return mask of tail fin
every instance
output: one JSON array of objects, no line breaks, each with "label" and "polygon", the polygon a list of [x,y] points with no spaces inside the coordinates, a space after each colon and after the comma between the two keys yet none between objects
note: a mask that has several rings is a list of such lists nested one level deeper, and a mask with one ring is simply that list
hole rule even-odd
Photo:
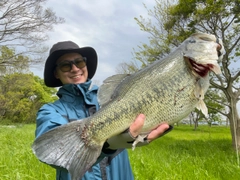
[{"label": "tail fin", "polygon": [[85,120],[80,120],[69,123],[56,128],[51,130],[37,138],[34,142],[32,146],[33,153],[36,155],[39,160],[50,165],[61,167],[66,169],[70,172],[72,180],[76,180],[82,177],[87,170],[95,163],[101,152],[102,144],[94,144],[91,140],[90,144],[85,138],[85,133],[89,134],[86,123],[88,119],[83,119]]}]

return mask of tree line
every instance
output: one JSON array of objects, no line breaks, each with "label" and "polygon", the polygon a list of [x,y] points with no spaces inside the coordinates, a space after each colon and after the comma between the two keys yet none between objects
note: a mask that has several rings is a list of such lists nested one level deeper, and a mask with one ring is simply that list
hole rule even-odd
[{"label": "tree line", "polygon": [[53,101],[57,98],[55,95],[56,89],[46,87],[43,81],[40,77],[36,76],[29,70],[32,65],[41,65],[44,59],[42,55],[48,48],[42,44],[48,39],[47,32],[52,30],[54,25],[65,22],[63,18],[57,17],[51,9],[44,6],[47,0],[40,0],[36,1],[28,0],[1,0],[0,5],[0,122],[4,120],[6,121],[20,123],[30,123],[35,122],[37,110],[44,104]]},{"label": "tree line", "polygon": [[1,77],[0,82],[1,86],[0,87],[0,121],[4,121],[4,123],[35,123],[36,119],[36,113],[43,104],[51,102],[57,99],[55,95],[57,90],[53,88],[49,88],[45,86],[43,81],[39,76],[35,76],[31,73],[28,74],[24,73],[20,73],[16,72],[16,73],[9,74]]}]

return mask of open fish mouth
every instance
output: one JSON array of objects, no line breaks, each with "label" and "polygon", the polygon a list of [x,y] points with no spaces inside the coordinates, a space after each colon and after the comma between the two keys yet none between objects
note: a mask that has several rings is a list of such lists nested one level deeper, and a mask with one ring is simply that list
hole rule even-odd
[{"label": "open fish mouth", "polygon": [[210,63],[203,64],[199,63],[198,63],[193,59],[189,57],[184,57],[185,60],[190,68],[192,72],[195,76],[204,78],[205,77],[209,74],[210,71],[214,72],[216,74],[221,74],[221,69],[217,62],[218,61],[213,61]]},{"label": "open fish mouth", "polygon": [[214,71],[214,65],[212,64],[206,64],[202,65],[204,64],[199,64],[197,63],[193,60],[189,58],[188,57],[189,62],[191,65],[191,66],[195,73],[202,77],[203,77],[207,76],[210,71]]}]

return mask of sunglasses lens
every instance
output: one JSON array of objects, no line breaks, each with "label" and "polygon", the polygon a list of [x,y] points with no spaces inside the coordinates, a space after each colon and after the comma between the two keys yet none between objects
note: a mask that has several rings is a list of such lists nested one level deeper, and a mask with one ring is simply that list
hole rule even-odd
[{"label": "sunglasses lens", "polygon": [[63,62],[58,65],[59,69],[63,72],[67,72],[71,70],[71,66],[72,66],[71,62],[66,62],[68,61],[64,62]]},{"label": "sunglasses lens", "polygon": [[75,65],[79,68],[84,68],[86,66],[86,62],[82,59],[76,59],[74,62]]},{"label": "sunglasses lens", "polygon": [[85,59],[79,58],[80,59],[76,59],[73,61],[69,61],[67,60],[62,62],[58,64],[57,65],[62,72],[67,72],[71,71],[73,63],[77,68],[84,68],[86,65],[86,57]]}]

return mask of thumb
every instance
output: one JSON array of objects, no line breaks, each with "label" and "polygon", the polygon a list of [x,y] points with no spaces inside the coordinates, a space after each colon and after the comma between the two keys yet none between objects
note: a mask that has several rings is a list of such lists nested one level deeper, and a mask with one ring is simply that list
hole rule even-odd
[{"label": "thumb", "polygon": [[145,119],[145,115],[143,114],[139,114],[133,123],[130,125],[129,130],[130,135],[134,138],[136,138],[139,134],[140,133],[142,128],[144,124]]}]

